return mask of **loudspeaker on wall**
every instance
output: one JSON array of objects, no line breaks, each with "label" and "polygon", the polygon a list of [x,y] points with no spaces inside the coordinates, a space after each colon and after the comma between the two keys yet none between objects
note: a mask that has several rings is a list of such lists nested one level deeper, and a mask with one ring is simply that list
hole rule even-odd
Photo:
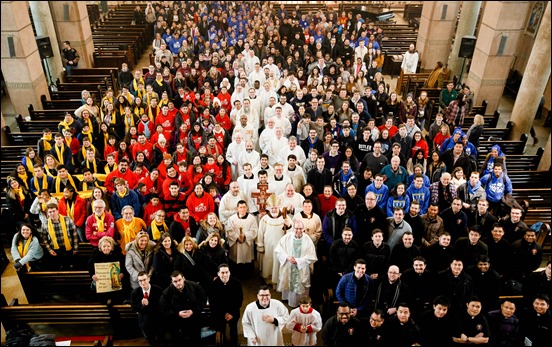
[{"label": "loudspeaker on wall", "polygon": [[458,57],[463,58],[472,58],[474,53],[476,42],[476,37],[474,36],[463,36],[462,38],[461,45],[459,51]]},{"label": "loudspeaker on wall", "polygon": [[50,40],[50,38],[46,36],[40,36],[36,37],[36,39],[37,44],[39,53],[41,59],[44,59],[49,58],[54,56]]}]

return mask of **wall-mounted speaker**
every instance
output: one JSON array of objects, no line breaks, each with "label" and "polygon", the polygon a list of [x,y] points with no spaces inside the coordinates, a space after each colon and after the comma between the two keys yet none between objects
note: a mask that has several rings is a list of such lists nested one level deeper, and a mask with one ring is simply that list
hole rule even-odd
[{"label": "wall-mounted speaker", "polygon": [[6,45],[9,57],[15,57],[16,55],[14,42],[14,38],[11,36],[7,36],[6,39]]},{"label": "wall-mounted speaker", "polygon": [[459,51],[458,57],[463,58],[472,58],[474,53],[476,42],[476,37],[474,36],[463,36],[461,41],[461,45]]},{"label": "wall-mounted speaker", "polygon": [[41,59],[44,59],[49,58],[54,56],[50,40],[50,38],[46,36],[40,36],[36,37],[36,39],[37,44],[39,53]]}]

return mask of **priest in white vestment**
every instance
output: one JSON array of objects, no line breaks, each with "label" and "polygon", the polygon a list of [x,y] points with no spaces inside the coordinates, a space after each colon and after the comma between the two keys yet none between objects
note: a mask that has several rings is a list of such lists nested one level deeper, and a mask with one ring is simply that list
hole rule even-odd
[{"label": "priest in white vestment", "polygon": [[282,292],[282,300],[288,300],[289,305],[294,308],[298,306],[301,296],[308,296],[311,283],[311,272],[312,266],[317,260],[316,249],[310,237],[304,233],[304,226],[301,220],[296,220],[294,224],[294,230],[283,236],[276,247],[274,252],[278,262],[275,261],[275,266],[279,266],[279,279],[277,287],[277,291]]}]

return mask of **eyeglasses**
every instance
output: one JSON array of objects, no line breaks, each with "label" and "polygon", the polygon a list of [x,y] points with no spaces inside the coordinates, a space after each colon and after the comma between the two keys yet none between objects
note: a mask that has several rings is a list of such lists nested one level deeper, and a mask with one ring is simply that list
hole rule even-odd
[{"label": "eyeglasses", "polygon": [[263,297],[269,297],[272,295],[268,294],[258,294],[258,296]]},{"label": "eyeglasses", "polygon": [[369,317],[370,321],[375,321],[373,322],[380,323],[384,321],[381,319],[375,319],[371,317],[370,318]]}]

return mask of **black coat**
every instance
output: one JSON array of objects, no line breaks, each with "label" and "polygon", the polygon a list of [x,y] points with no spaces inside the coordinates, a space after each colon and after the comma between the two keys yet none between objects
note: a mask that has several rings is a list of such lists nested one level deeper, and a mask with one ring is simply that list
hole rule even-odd
[{"label": "black coat", "polygon": [[236,319],[240,317],[240,312],[243,301],[243,289],[240,281],[232,277],[229,280],[225,285],[218,277],[212,283],[209,293],[209,299],[212,316],[216,319],[224,319],[224,314],[229,313]]},{"label": "black coat", "polygon": [[153,276],[152,281],[156,284],[163,289],[167,288],[171,283],[171,274],[175,269],[175,265],[178,259],[183,256],[179,251],[173,250],[171,257],[165,250],[160,248],[153,256]]}]

